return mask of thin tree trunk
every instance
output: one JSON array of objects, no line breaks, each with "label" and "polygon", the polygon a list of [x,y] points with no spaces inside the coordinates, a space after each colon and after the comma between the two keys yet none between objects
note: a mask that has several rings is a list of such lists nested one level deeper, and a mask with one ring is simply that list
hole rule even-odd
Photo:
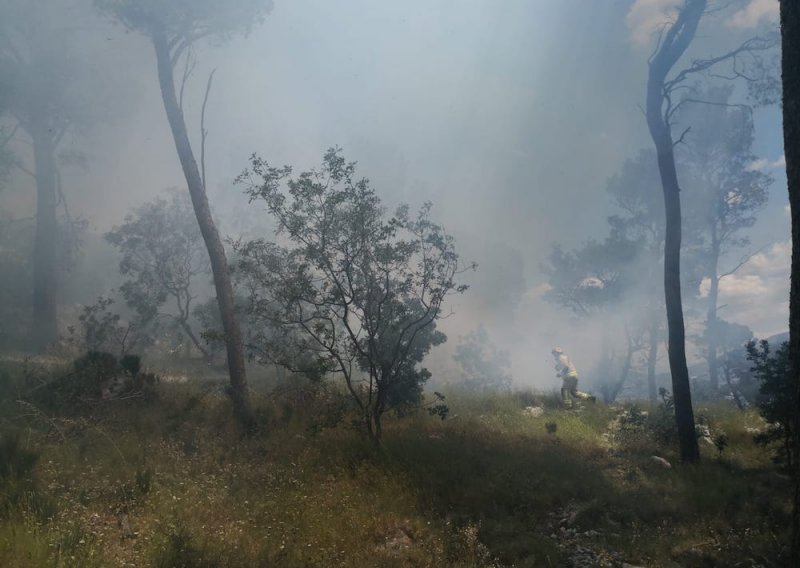
[{"label": "thin tree trunk", "polygon": [[710,386],[715,393],[719,388],[719,369],[717,352],[718,342],[718,333],[719,329],[717,315],[719,288],[718,264],[720,255],[719,244],[716,235],[716,231],[712,229],[712,257],[709,264],[710,271],[709,272],[710,286],[707,301],[707,317],[706,324],[707,346],[707,361],[709,373]]},{"label": "thin tree trunk", "polygon": [[649,332],[649,340],[647,362],[647,371],[648,397],[651,404],[657,404],[656,366],[657,361],[660,331],[660,326],[655,317],[650,326]]},{"label": "thin tree trunk", "polygon": [[728,388],[730,392],[733,397],[738,409],[741,411],[747,410],[738,391],[732,385],[730,364],[726,357],[726,361],[723,367],[723,374],[725,378]]},{"label": "thin tree trunk", "polygon": [[[212,358],[210,353],[194,333],[191,327],[185,319],[178,320],[179,324],[193,345],[197,348],[205,362],[210,362]],[[188,347],[191,344],[187,344]]]},{"label": "thin tree trunk", "polygon": [[43,352],[52,347],[57,339],[57,220],[56,174],[55,153],[52,134],[43,122],[35,118],[30,125],[30,134],[33,141],[37,194],[36,224],[34,252],[33,297],[33,346],[36,351]]},{"label": "thin tree trunk", "polygon": [[681,211],[680,192],[674,156],[674,145],[670,126],[664,114],[666,77],[691,43],[707,4],[706,0],[687,0],[677,19],[666,32],[660,46],[650,61],[647,89],[647,124],[656,149],[665,205],[664,285],[668,328],[668,355],[672,379],[673,395],[681,457],[683,463],[693,463],[699,461],[699,449],[696,437],[688,370],[685,351],[685,329],[682,306],[680,272],[681,226]]},{"label": "thin tree trunk", "polygon": [[244,348],[239,324],[235,309],[233,289],[224,247],[212,217],[199,169],[191,147],[183,114],[175,92],[174,73],[170,50],[164,34],[157,30],[151,35],[158,63],[158,76],[164,105],[201,233],[205,242],[209,255],[226,344],[228,367],[235,415],[247,431],[252,430],[253,420],[250,404],[246,374]]},{"label": "thin tree trunk", "polygon": [[[795,385],[795,432],[800,432],[800,3],[795,0],[781,0],[780,5],[782,48],[783,116],[784,141],[789,199],[791,212],[792,250],[790,289],[789,329],[790,333],[790,366],[792,379]],[[791,546],[793,565],[800,566],[800,468],[795,463],[794,474],[795,487]],[[796,435],[794,453],[800,456],[800,440]]]},{"label": "thin tree trunk", "polygon": [[623,389],[627,381],[631,369],[633,356],[635,349],[634,345],[629,336],[628,339],[628,345],[626,355],[621,372],[619,380],[612,385],[606,401],[607,405],[613,403],[617,398]]}]

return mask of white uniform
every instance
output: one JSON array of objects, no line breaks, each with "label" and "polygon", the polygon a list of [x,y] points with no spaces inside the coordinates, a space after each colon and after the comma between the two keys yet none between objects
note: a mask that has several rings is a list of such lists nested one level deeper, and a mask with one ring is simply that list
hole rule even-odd
[{"label": "white uniform", "polygon": [[577,389],[578,381],[578,372],[566,354],[559,350],[553,352],[556,362],[555,368],[558,376],[562,379],[561,393],[562,399],[566,405],[572,406],[572,398],[589,400],[593,401],[594,397]]}]

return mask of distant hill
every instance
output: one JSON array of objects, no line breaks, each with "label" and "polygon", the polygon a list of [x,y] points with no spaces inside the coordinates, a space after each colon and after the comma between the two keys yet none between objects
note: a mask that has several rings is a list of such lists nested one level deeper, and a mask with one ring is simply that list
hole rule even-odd
[{"label": "distant hill", "polygon": [[784,342],[789,342],[789,332],[787,331],[772,336],[767,338],[768,343],[773,346],[782,344]]}]

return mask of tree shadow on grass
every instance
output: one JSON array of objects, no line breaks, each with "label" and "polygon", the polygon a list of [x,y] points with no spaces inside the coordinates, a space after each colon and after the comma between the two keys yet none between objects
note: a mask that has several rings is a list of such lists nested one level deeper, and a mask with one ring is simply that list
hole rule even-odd
[{"label": "tree shadow on grass", "polygon": [[[721,461],[709,460],[698,466],[663,468],[643,455],[612,456],[602,447],[567,444],[555,436],[504,435],[488,428],[423,435],[408,430],[392,433],[382,458],[387,468],[408,480],[419,496],[420,509],[427,515],[444,518],[459,527],[473,522],[480,525],[479,537],[493,556],[508,565],[529,566],[563,565],[565,552],[572,555],[571,544],[559,551],[558,542],[565,544],[561,528],[581,532],[600,529],[601,535],[585,539],[594,550],[615,550],[626,560],[641,560],[671,554],[685,566],[721,565],[725,562],[748,557],[780,564],[781,551],[775,540],[789,520],[789,510],[780,506],[781,497],[789,494],[787,484],[768,471],[743,469]],[[703,539],[717,544],[709,550],[697,552],[692,546]]]}]

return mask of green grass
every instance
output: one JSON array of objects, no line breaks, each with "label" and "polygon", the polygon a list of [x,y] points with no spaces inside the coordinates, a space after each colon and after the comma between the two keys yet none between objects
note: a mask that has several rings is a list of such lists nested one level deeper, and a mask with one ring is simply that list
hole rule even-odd
[{"label": "green grass", "polygon": [[[213,383],[161,384],[153,402],[109,402],[84,413],[42,414],[14,402],[26,383],[38,379],[24,363],[3,366],[7,383],[1,404],[3,431],[16,430],[25,450],[39,454],[26,495],[0,516],[0,565],[5,566],[357,566],[566,566],[580,546],[613,565],[625,562],[646,566],[783,566],[790,511],[790,482],[775,471],[767,450],[757,447],[745,428],[759,425],[758,416],[717,405],[702,409],[714,432],[725,432],[731,442],[723,452],[703,443],[703,463],[688,468],[675,464],[675,448],[662,446],[645,431],[621,440],[608,432],[620,410],[600,405],[579,412],[560,410],[553,395],[526,393],[481,396],[445,392],[452,417],[444,422],[425,413],[387,420],[383,448],[378,452],[343,416],[335,427],[343,400],[337,392],[310,388],[265,390],[255,397],[261,430],[257,437],[241,439],[231,419],[229,402]],[[655,454],[673,461],[673,469],[662,469],[649,458]],[[545,405],[544,415],[534,418],[522,410],[529,405]],[[120,522],[125,514],[135,535],[125,535]]]}]

